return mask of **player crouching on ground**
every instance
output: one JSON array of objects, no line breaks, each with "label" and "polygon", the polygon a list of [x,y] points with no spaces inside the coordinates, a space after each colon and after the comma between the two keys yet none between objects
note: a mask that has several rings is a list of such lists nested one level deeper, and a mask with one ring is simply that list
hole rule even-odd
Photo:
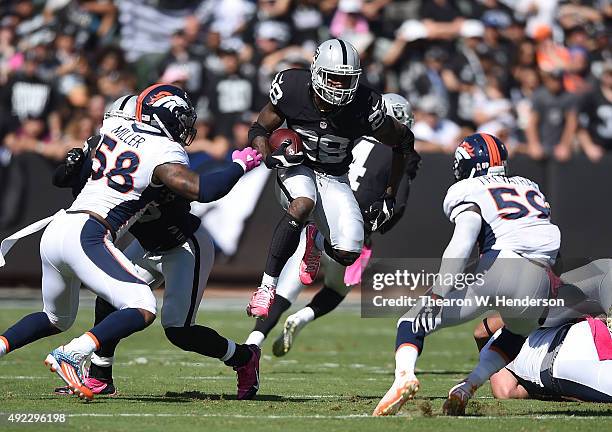
[{"label": "player crouching on ground", "polygon": [[[274,232],[262,281],[247,307],[247,314],[264,320],[268,315],[282,269],[298,247],[302,230],[311,214],[325,241],[315,246],[313,234],[307,237],[307,253],[315,248],[326,253],[342,266],[348,267],[358,259],[362,251],[364,236],[362,216],[350,186],[347,174],[352,158],[351,150],[357,140],[364,136],[370,136],[394,149],[388,183],[384,194],[378,198],[375,211],[380,226],[392,217],[396,193],[407,162],[410,172],[415,173],[420,159],[414,148],[414,137],[411,130],[386,114],[381,95],[358,81],[361,73],[359,56],[355,48],[341,39],[331,39],[321,44],[316,50],[310,70],[289,69],[278,73],[271,85],[270,100],[262,110],[249,132],[249,142],[262,153],[267,167],[277,169],[277,182],[284,195],[286,213],[279,222]],[[300,136],[303,146],[302,154],[288,155],[283,145],[272,152],[268,140],[271,133],[286,121],[288,127]]]},{"label": "player crouching on ground", "polygon": [[[579,322],[538,329],[531,333],[522,345],[516,358],[505,367],[490,377],[491,390],[494,397],[498,399],[513,399],[576,400],[588,402],[612,403],[612,332],[602,321],[589,316],[584,320]],[[499,335],[504,324],[499,314],[484,319],[477,326],[473,335],[480,349],[488,348]]]},{"label": "player crouching on ground", "polygon": [[[325,270],[324,285],[308,305],[286,318],[281,334],[274,342],[272,349],[275,356],[283,356],[288,353],[295,341],[297,334],[309,323],[331,312],[339,305],[354,286],[360,283],[363,270],[367,265],[372,253],[372,232],[385,234],[394,227],[403,216],[411,185],[411,174],[406,172],[400,183],[392,219],[381,225],[375,225],[377,213],[373,209],[377,204],[379,197],[385,193],[393,154],[393,150],[370,137],[362,137],[352,149],[353,160],[349,168],[348,175],[351,187],[362,213],[364,221],[364,245],[359,259],[349,267],[343,266],[316,248],[311,249],[310,253],[306,253],[306,245],[308,237],[317,236],[315,243],[323,241],[322,235],[311,222],[303,230],[297,251],[289,260],[281,272],[274,302],[266,319],[256,321],[254,328],[245,343],[261,346],[284,312],[290,308],[306,285],[310,285],[318,272],[319,265],[323,264]],[[388,93],[383,95],[387,115],[392,117],[402,124],[411,127],[413,120],[412,107],[405,98],[396,94]]]},{"label": "player crouching on ground", "polygon": [[453,236],[443,254],[439,275],[462,275],[474,244],[479,244],[480,258],[475,273],[484,274],[482,278],[460,290],[441,282],[431,288],[432,297],[447,300],[447,304],[464,304],[460,307],[437,306],[433,307],[416,307],[409,311],[398,321],[395,358],[396,362],[395,381],[376,407],[374,415],[394,415],[406,401],[413,398],[419,388],[419,382],[415,375],[416,358],[422,351],[425,337],[440,328],[457,325],[470,320],[491,309],[500,311],[506,325],[500,335],[488,349],[483,349],[477,367],[466,379],[451,389],[443,410],[448,415],[462,415],[469,400],[478,388],[518,354],[516,340],[522,342],[539,324],[547,309],[543,302],[531,308],[513,305],[503,306],[479,302],[477,297],[548,300],[556,295],[551,279],[551,267],[556,260],[561,238],[559,228],[550,222],[550,209],[536,182],[518,176],[508,177],[506,171],[507,151],[504,144],[497,138],[487,134],[476,134],[466,137],[456,150],[453,169],[456,182],[449,188],[443,204],[445,214],[455,225]]}]

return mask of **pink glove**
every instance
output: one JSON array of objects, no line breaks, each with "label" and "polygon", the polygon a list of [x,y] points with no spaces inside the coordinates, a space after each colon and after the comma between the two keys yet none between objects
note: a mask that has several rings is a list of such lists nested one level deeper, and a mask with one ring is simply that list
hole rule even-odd
[{"label": "pink glove", "polygon": [[232,160],[242,166],[245,172],[245,173],[259,166],[262,160],[263,156],[256,150],[251,147],[247,147],[242,150],[234,150],[232,154]]}]

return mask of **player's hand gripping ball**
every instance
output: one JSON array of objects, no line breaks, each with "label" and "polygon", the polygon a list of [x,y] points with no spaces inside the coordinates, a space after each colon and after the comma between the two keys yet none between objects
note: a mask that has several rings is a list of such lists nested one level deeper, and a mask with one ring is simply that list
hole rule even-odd
[{"label": "player's hand gripping ball", "polygon": [[265,163],[268,168],[287,167],[295,166],[301,164],[304,160],[303,146],[301,139],[297,133],[291,129],[281,128],[274,131],[269,138],[269,144],[272,151],[265,160]]}]

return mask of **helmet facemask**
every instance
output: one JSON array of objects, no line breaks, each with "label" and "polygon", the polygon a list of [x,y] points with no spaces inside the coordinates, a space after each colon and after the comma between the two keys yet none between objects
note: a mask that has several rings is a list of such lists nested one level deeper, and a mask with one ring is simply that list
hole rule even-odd
[{"label": "helmet facemask", "polygon": [[[355,69],[349,65],[339,65],[332,69],[327,67],[316,66],[314,61],[311,68],[312,78],[312,85],[317,95],[326,102],[333,105],[342,106],[349,104],[355,97],[358,86],[359,78],[361,74],[361,69]],[[336,82],[341,83],[340,87],[331,83]]]}]

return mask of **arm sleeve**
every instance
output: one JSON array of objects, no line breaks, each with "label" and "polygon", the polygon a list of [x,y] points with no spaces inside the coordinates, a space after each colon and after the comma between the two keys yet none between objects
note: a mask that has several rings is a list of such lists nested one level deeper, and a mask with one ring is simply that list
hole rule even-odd
[{"label": "arm sleeve", "polygon": [[235,185],[245,172],[243,168],[240,164],[233,162],[226,168],[220,171],[209,173],[201,174],[199,180],[199,193],[198,202],[210,202],[218,200],[227,194]]},{"label": "arm sleeve", "polygon": [[453,286],[442,283],[449,278],[444,277],[449,274],[456,275],[463,273],[472,250],[476,242],[481,229],[482,221],[481,216],[477,212],[468,210],[462,212],[455,217],[455,227],[453,235],[443,254],[442,260],[439,273],[441,276],[440,283],[435,286],[433,290],[434,293],[443,296],[453,289]]}]

